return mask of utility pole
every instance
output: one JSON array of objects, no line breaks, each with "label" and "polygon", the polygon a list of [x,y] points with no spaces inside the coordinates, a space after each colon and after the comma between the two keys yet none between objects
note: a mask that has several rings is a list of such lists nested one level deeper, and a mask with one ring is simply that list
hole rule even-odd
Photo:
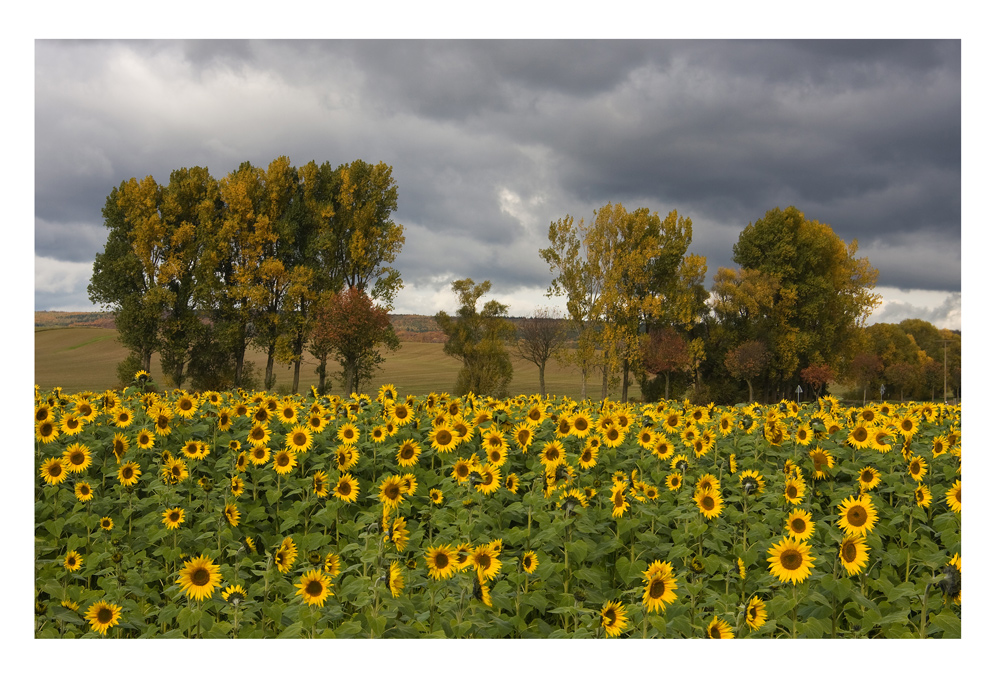
[{"label": "utility pole", "polygon": [[948,342],[953,341],[952,339],[942,339],[938,342],[944,344],[944,390],[943,392],[944,404],[947,405],[947,355]]}]

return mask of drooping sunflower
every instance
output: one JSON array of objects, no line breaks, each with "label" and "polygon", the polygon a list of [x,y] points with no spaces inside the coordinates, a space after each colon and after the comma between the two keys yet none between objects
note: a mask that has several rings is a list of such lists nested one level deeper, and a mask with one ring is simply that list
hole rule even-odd
[{"label": "drooping sunflower", "polygon": [[224,601],[234,606],[240,605],[247,598],[247,590],[241,585],[229,585],[221,594]]},{"label": "drooping sunflower", "polygon": [[64,558],[63,565],[66,570],[73,572],[81,569],[83,562],[81,555],[75,550],[73,550],[68,552]]},{"label": "drooping sunflower", "polygon": [[425,557],[430,575],[437,580],[446,579],[454,574],[458,566],[456,553],[454,548],[449,544],[445,545],[429,548],[425,555]]},{"label": "drooping sunflower", "polygon": [[130,487],[136,484],[142,472],[138,464],[133,461],[128,461],[121,465],[118,470],[117,476],[119,481],[123,486]]},{"label": "drooping sunflower", "polygon": [[600,612],[600,625],[604,630],[607,637],[618,637],[627,627],[628,620],[622,603],[618,601],[607,601],[602,608]]},{"label": "drooping sunflower", "polygon": [[533,573],[538,565],[538,559],[534,551],[529,550],[523,553],[520,561],[521,569],[526,573]]},{"label": "drooping sunflower", "polygon": [[386,576],[386,584],[393,598],[397,598],[402,592],[405,586],[405,582],[403,577],[402,568],[397,561],[392,561],[389,566],[389,569]]},{"label": "drooping sunflower", "polygon": [[112,441],[112,450],[115,455],[117,463],[120,462],[122,458],[129,449],[129,442],[123,433],[118,432],[114,434]]},{"label": "drooping sunflower", "polygon": [[180,572],[177,582],[187,597],[199,600],[210,597],[221,582],[220,567],[211,559],[200,556],[186,562]]},{"label": "drooping sunflower", "polygon": [[805,493],[805,483],[801,478],[794,476],[786,476],[784,488],[784,497],[786,502],[795,505],[800,504],[803,500]]},{"label": "drooping sunflower", "polygon": [[625,496],[625,493],[628,486],[626,482],[616,481],[611,488],[611,495],[613,508],[612,515],[615,518],[621,518],[629,509],[630,505]]},{"label": "drooping sunflower", "polygon": [[108,603],[104,600],[91,604],[85,615],[86,620],[89,622],[92,630],[102,635],[106,635],[108,629],[118,624],[121,617],[122,607],[114,604]]},{"label": "drooping sunflower", "polygon": [[87,469],[91,463],[91,452],[87,446],[79,443],[71,443],[65,450],[63,456],[68,471],[72,473],[79,473]]},{"label": "drooping sunflower", "polygon": [[239,525],[241,515],[235,504],[231,503],[227,503],[224,508],[223,511],[224,516],[229,524],[234,527]]},{"label": "drooping sunflower", "polygon": [[755,470],[744,470],[739,477],[739,482],[744,494],[757,496],[762,495],[765,483],[759,472]]},{"label": "drooping sunflower", "polygon": [[838,507],[841,516],[838,522],[839,527],[847,534],[851,536],[864,536],[873,529],[874,525],[878,520],[877,512],[872,502],[871,495],[863,494],[857,498],[849,497],[844,499]]},{"label": "drooping sunflower", "polygon": [[931,502],[932,496],[928,487],[923,484],[919,484],[917,488],[914,490],[915,500],[917,505],[923,508],[929,507]]},{"label": "drooping sunflower", "polygon": [[329,553],[323,557],[323,571],[332,577],[336,577],[340,573],[341,567],[340,559],[337,554]]},{"label": "drooping sunflower", "polygon": [[184,522],[184,508],[175,507],[177,508],[168,509],[162,513],[163,520],[163,524],[170,530],[176,529],[180,524]]},{"label": "drooping sunflower", "polygon": [[275,565],[281,573],[285,573],[289,572],[297,557],[298,553],[298,549],[291,537],[285,537],[278,548],[275,553],[274,560]]},{"label": "drooping sunflower", "polygon": [[326,497],[329,493],[327,484],[328,480],[328,474],[324,471],[321,470],[314,473],[312,479],[312,487],[315,495],[321,497]]},{"label": "drooping sunflower", "polygon": [[276,472],[281,475],[288,475],[298,464],[296,453],[290,449],[284,449],[275,453],[273,461],[273,467]]},{"label": "drooping sunflower", "polygon": [[770,568],[771,573],[783,583],[798,583],[805,580],[810,574],[815,559],[810,555],[811,545],[785,536],[781,541],[772,545],[768,552],[771,556],[767,559],[771,563]]},{"label": "drooping sunflower", "polygon": [[706,490],[699,488],[695,493],[693,500],[699,508],[699,512],[709,520],[713,519],[721,515],[723,508],[723,503],[721,495],[717,492],[713,490]]},{"label": "drooping sunflower", "polygon": [[505,488],[513,494],[517,494],[520,482],[519,477],[513,473],[509,473],[504,481]]},{"label": "drooping sunflower", "polygon": [[645,583],[643,598],[643,604],[646,610],[652,612],[660,612],[664,610],[666,605],[674,602],[677,598],[677,584],[670,562],[665,563],[659,560],[655,560],[644,573]]},{"label": "drooping sunflower", "polygon": [[848,575],[853,576],[859,573],[864,568],[868,561],[868,548],[864,539],[859,536],[848,535],[841,542],[838,553],[840,561]]},{"label": "drooping sunflower", "polygon": [[946,493],[946,502],[950,510],[956,513],[961,513],[961,480],[957,479],[952,485]]},{"label": "drooping sunflower", "polygon": [[713,619],[706,628],[706,634],[708,638],[715,639],[733,639],[735,636],[732,628],[730,624],[714,615]]},{"label": "drooping sunflower", "polygon": [[319,569],[312,569],[302,575],[297,586],[297,592],[302,598],[305,603],[310,606],[322,607],[331,593],[331,578]]},{"label": "drooping sunflower", "polygon": [[359,494],[359,482],[349,473],[343,472],[333,489],[333,493],[337,498],[346,503],[351,503],[355,501]]},{"label": "drooping sunflower", "polygon": [[878,486],[881,480],[879,472],[874,468],[870,466],[866,466],[860,470],[858,479],[861,491],[867,491],[873,489]]},{"label": "drooping sunflower", "polygon": [[764,602],[757,596],[755,595],[750,598],[746,605],[745,616],[745,620],[748,626],[754,631],[758,630],[767,621],[767,612]]},{"label": "drooping sunflower", "polygon": [[786,522],[786,528],[790,536],[797,541],[807,541],[813,534],[815,527],[811,517],[811,513],[802,509],[796,509],[790,513]]}]

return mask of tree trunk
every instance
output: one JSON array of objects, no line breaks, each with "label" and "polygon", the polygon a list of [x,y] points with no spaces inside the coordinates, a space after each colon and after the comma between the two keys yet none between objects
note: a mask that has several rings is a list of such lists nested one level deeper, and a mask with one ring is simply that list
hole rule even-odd
[{"label": "tree trunk", "polygon": [[586,400],[587,386],[587,372],[581,368],[582,381],[581,394],[581,402]]},{"label": "tree trunk", "polygon": [[623,362],[623,373],[622,396],[622,402],[627,404],[628,400],[627,392],[628,394],[629,372],[629,362],[627,358]]},{"label": "tree trunk", "polygon": [[544,398],[546,395],[545,380],[544,373],[545,363],[543,360],[538,366],[539,370],[540,388],[540,393]]},{"label": "tree trunk", "polygon": [[299,393],[299,380],[301,364],[301,359],[299,359],[293,362],[294,366],[293,381],[291,391],[294,395]]},{"label": "tree trunk", "polygon": [[605,362],[602,366],[602,388],[601,395],[602,401],[607,398],[608,384],[608,377],[609,367]]},{"label": "tree trunk", "polygon": [[320,395],[325,395],[327,389],[326,382],[326,368],[327,358],[324,356],[320,358],[318,369],[317,370],[319,381],[318,391]]},{"label": "tree trunk", "polygon": [[664,400],[667,401],[670,399],[670,375],[669,371],[664,372],[665,380],[665,385]]},{"label": "tree trunk", "polygon": [[749,400],[748,404],[752,404],[754,402],[753,395],[753,390],[752,385],[749,379],[747,379],[747,383],[749,390]]},{"label": "tree trunk", "polygon": [[264,384],[265,389],[271,389],[274,383],[272,379],[273,375],[275,344],[273,341],[268,350]]}]

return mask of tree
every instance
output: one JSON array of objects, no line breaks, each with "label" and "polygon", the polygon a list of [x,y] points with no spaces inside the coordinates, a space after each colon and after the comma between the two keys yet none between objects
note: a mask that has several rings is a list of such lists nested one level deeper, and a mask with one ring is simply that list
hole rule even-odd
[{"label": "tree", "polygon": [[888,365],[885,369],[884,374],[885,378],[889,385],[899,389],[899,400],[904,401],[904,394],[908,391],[912,392],[921,387],[922,379],[922,372],[916,365],[905,362],[898,362]]},{"label": "tree", "polygon": [[513,368],[505,346],[515,336],[515,325],[504,317],[508,307],[494,300],[485,302],[481,311],[477,310],[478,300],[493,287],[489,280],[477,284],[470,278],[453,281],[452,290],[457,296],[460,304],[457,315],[454,319],[442,310],[434,317],[440,328],[448,337],[444,347],[445,353],[462,361],[463,365],[456,381],[455,392],[460,394],[471,393],[496,397],[505,397],[513,374]]},{"label": "tree", "polygon": [[866,403],[867,389],[873,382],[881,376],[884,368],[882,361],[877,355],[866,351],[857,354],[852,360],[849,367],[848,372],[849,377],[857,387],[863,388],[863,404]]},{"label": "tree", "polygon": [[733,261],[744,269],[759,271],[778,283],[778,288],[770,307],[778,313],[774,317],[749,318],[753,334],[760,338],[767,336],[773,352],[769,373],[775,382],[787,388],[801,369],[811,363],[830,365],[837,374],[842,374],[861,343],[864,323],[881,299],[873,290],[879,273],[866,259],[857,257],[857,240],[845,245],[829,225],[805,219],[803,214],[793,206],[783,210],[775,208],[767,212],[763,218],[745,228],[733,248]]},{"label": "tree", "polygon": [[819,397],[826,385],[834,380],[834,372],[832,368],[827,365],[817,365],[811,364],[800,371],[800,376],[803,381],[812,388],[814,396]]},{"label": "tree", "polygon": [[341,383],[348,395],[353,392],[360,392],[362,384],[369,382],[384,359],[381,353],[383,347],[393,351],[398,349],[399,344],[386,309],[375,304],[365,292],[352,286],[340,293],[329,296],[326,302],[317,308],[315,324],[312,333],[313,343],[331,346],[341,365]]},{"label": "tree", "polygon": [[[627,401],[630,368],[642,359],[642,336],[649,324],[663,317],[668,295],[681,296],[681,276],[685,253],[691,241],[691,218],[681,218],[675,210],[662,219],[654,212],[642,207],[630,213],[620,204],[608,204],[594,212],[591,224],[575,223],[570,217],[551,224],[549,233],[550,247],[539,251],[542,257],[557,274],[550,288],[551,293],[566,292],[569,297],[568,310],[572,319],[583,318],[585,310],[590,330],[600,346],[605,370],[621,364],[623,375],[622,400]],[[687,278],[697,275],[699,261],[689,261],[683,271]]]},{"label": "tree", "polygon": [[764,372],[771,357],[766,345],[761,340],[751,340],[743,343],[729,350],[725,358],[725,366],[735,378],[746,381],[749,391],[749,402],[754,402],[753,395],[753,388],[751,380]]},{"label": "tree", "polygon": [[671,327],[663,327],[650,332],[648,342],[644,345],[643,365],[648,372],[665,376],[664,399],[670,399],[670,373],[687,370],[691,365],[691,357],[688,350],[688,344],[678,332]]},{"label": "tree", "polygon": [[539,393],[544,396],[547,392],[545,385],[545,367],[549,359],[555,355],[566,341],[565,321],[550,310],[538,308],[532,316],[522,321],[518,327],[515,351],[519,357],[536,365],[539,370],[540,389]]}]

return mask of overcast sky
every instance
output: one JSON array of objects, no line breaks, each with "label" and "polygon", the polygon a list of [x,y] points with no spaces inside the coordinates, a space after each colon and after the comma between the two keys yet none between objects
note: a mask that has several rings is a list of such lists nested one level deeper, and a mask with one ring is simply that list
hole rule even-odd
[{"label": "overcast sky", "polygon": [[456,307],[449,283],[457,278],[491,279],[494,297],[510,305],[511,315],[528,315],[538,306],[563,304],[543,296],[552,276],[540,256],[550,222],[566,215],[586,218],[607,202],[691,216],[694,234],[690,251],[708,257],[707,287],[719,266],[732,266],[732,248],[741,230],[775,207],[797,206],[808,218],[825,222],[880,270],[878,289],[886,301],[870,322],[921,317],[940,327],[961,329],[961,41],[775,41],[575,40],[93,41],[37,40],[35,46],[35,310],[92,310],[86,291],[94,258],[107,239],[100,212],[108,193],[123,180],[150,175],[165,185],[173,168],[204,166],[219,179],[246,160],[263,167],[283,154],[296,166],[309,162],[383,161],[392,166],[400,195],[395,220],[404,225],[406,242],[395,264],[405,281],[395,312],[429,314]]}]

